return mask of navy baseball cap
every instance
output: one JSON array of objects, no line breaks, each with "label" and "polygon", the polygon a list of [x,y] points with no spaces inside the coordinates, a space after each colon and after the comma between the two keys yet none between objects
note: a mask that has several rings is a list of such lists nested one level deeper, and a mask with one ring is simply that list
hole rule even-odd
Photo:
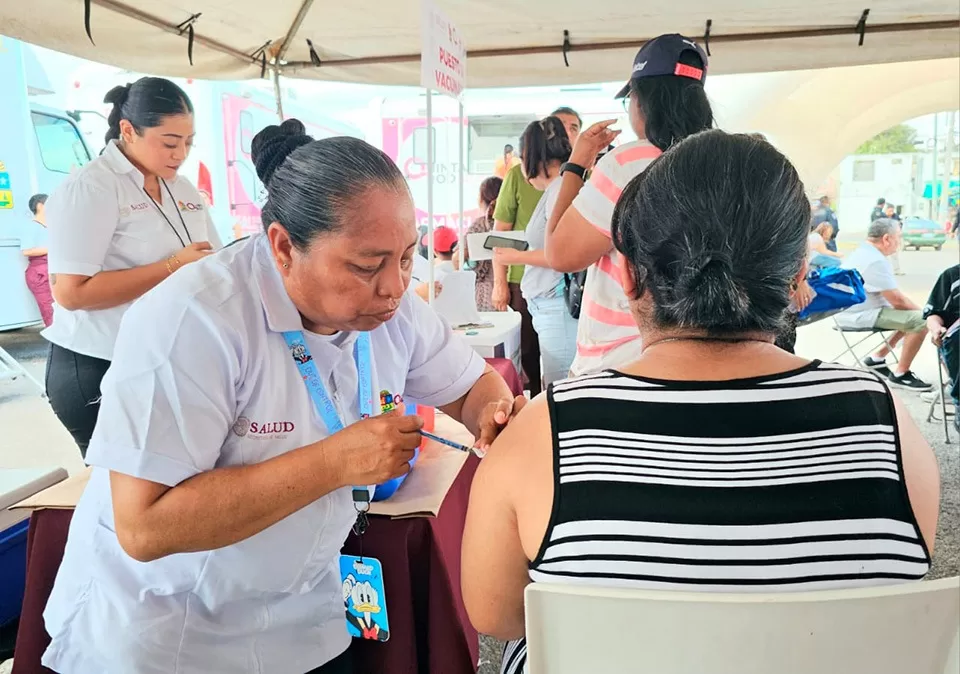
[{"label": "navy baseball cap", "polygon": [[[635,57],[630,80],[617,95],[616,98],[623,98],[630,94],[631,82],[648,77],[672,75],[691,78],[703,82],[706,76],[707,56],[701,47],[691,39],[678,34],[665,34],[646,42]],[[696,53],[703,63],[703,69],[681,63],[680,58],[683,53],[688,51]]]}]

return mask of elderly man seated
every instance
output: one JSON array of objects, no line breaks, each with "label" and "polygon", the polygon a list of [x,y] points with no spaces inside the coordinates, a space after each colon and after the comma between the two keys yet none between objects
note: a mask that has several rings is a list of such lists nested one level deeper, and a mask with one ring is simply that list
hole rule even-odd
[{"label": "elderly man seated", "polygon": [[864,364],[887,377],[894,386],[921,391],[932,389],[931,385],[923,381],[909,369],[924,341],[927,329],[921,308],[899,289],[892,265],[888,257],[900,249],[901,237],[900,223],[885,217],[874,221],[869,228],[866,241],[843,261],[842,268],[858,270],[863,277],[867,296],[865,301],[848,309],[837,316],[837,323],[844,328],[871,328],[896,331],[888,344],[895,347],[902,339],[903,347],[899,361],[892,372],[884,362],[891,349],[885,346],[864,360]]}]

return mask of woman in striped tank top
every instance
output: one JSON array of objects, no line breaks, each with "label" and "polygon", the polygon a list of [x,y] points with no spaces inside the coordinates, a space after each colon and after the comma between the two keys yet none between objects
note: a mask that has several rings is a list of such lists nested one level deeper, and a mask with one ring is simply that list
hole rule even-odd
[{"label": "woman in striped tank top", "polygon": [[710,131],[682,140],[627,186],[614,214],[613,240],[622,257],[624,283],[645,348],[629,365],[556,384],[524,410],[494,444],[474,479],[463,544],[462,587],[467,610],[477,630],[507,641],[503,671],[522,672],[525,662],[523,588],[530,582],[726,592],[806,591],[905,582],[922,578],[929,570],[939,506],[939,475],[935,457],[912,420],[876,374],[798,358],[773,346],[793,291],[805,273],[809,209],[798,174],[786,158],[762,139]]}]

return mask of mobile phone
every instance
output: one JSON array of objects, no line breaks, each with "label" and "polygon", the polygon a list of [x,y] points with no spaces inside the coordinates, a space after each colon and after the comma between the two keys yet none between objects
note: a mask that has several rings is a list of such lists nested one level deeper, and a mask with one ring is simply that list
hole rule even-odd
[{"label": "mobile phone", "polygon": [[489,235],[484,242],[484,249],[491,250],[497,248],[510,248],[522,251],[528,250],[530,244],[525,240],[521,240],[495,235]]}]

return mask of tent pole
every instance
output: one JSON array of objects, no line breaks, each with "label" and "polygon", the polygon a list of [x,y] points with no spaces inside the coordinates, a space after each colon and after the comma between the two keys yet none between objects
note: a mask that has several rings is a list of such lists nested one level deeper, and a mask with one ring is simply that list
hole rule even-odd
[{"label": "tent pole", "polygon": [[293,22],[288,30],[283,42],[279,50],[276,55],[276,61],[279,66],[281,61],[285,56],[290,47],[292,42],[311,8],[314,0],[304,0]]},{"label": "tent pole", "polygon": [[459,100],[458,136],[459,142],[458,177],[459,217],[458,224],[459,256],[459,269],[463,269],[465,254],[465,250],[466,242],[464,238],[466,230],[464,226],[464,176],[465,172],[464,167],[464,106],[462,96]]},{"label": "tent pole", "polygon": [[427,231],[428,245],[428,259],[430,266],[428,281],[429,285],[428,292],[429,303],[433,304],[435,300],[435,259],[434,236],[434,211],[433,192],[434,170],[433,163],[434,147],[433,136],[434,130],[433,125],[432,90],[427,87],[426,94],[427,138],[427,189],[428,211],[428,227]]},{"label": "tent pole", "polygon": [[[721,35],[711,34],[710,39],[711,45],[828,37],[856,36],[856,32],[852,26],[829,27]],[[866,34],[908,33],[920,31],[955,30],[960,24],[957,20],[938,20],[932,21],[867,25]],[[563,54],[565,47],[561,44],[472,50],[467,52],[468,60],[509,56],[520,56],[544,54]],[[417,63],[422,55],[418,53],[325,60],[322,67],[331,66],[338,67],[406,63]],[[615,50],[637,50],[651,38],[607,42],[571,43],[566,49],[567,53]],[[316,68],[310,61],[288,63],[284,67],[290,69]]]},{"label": "tent pole", "polygon": [[274,67],[272,71],[272,75],[276,105],[276,111],[281,124],[285,119],[285,114],[284,116],[282,97],[282,91],[280,83],[280,71],[278,67]]}]

